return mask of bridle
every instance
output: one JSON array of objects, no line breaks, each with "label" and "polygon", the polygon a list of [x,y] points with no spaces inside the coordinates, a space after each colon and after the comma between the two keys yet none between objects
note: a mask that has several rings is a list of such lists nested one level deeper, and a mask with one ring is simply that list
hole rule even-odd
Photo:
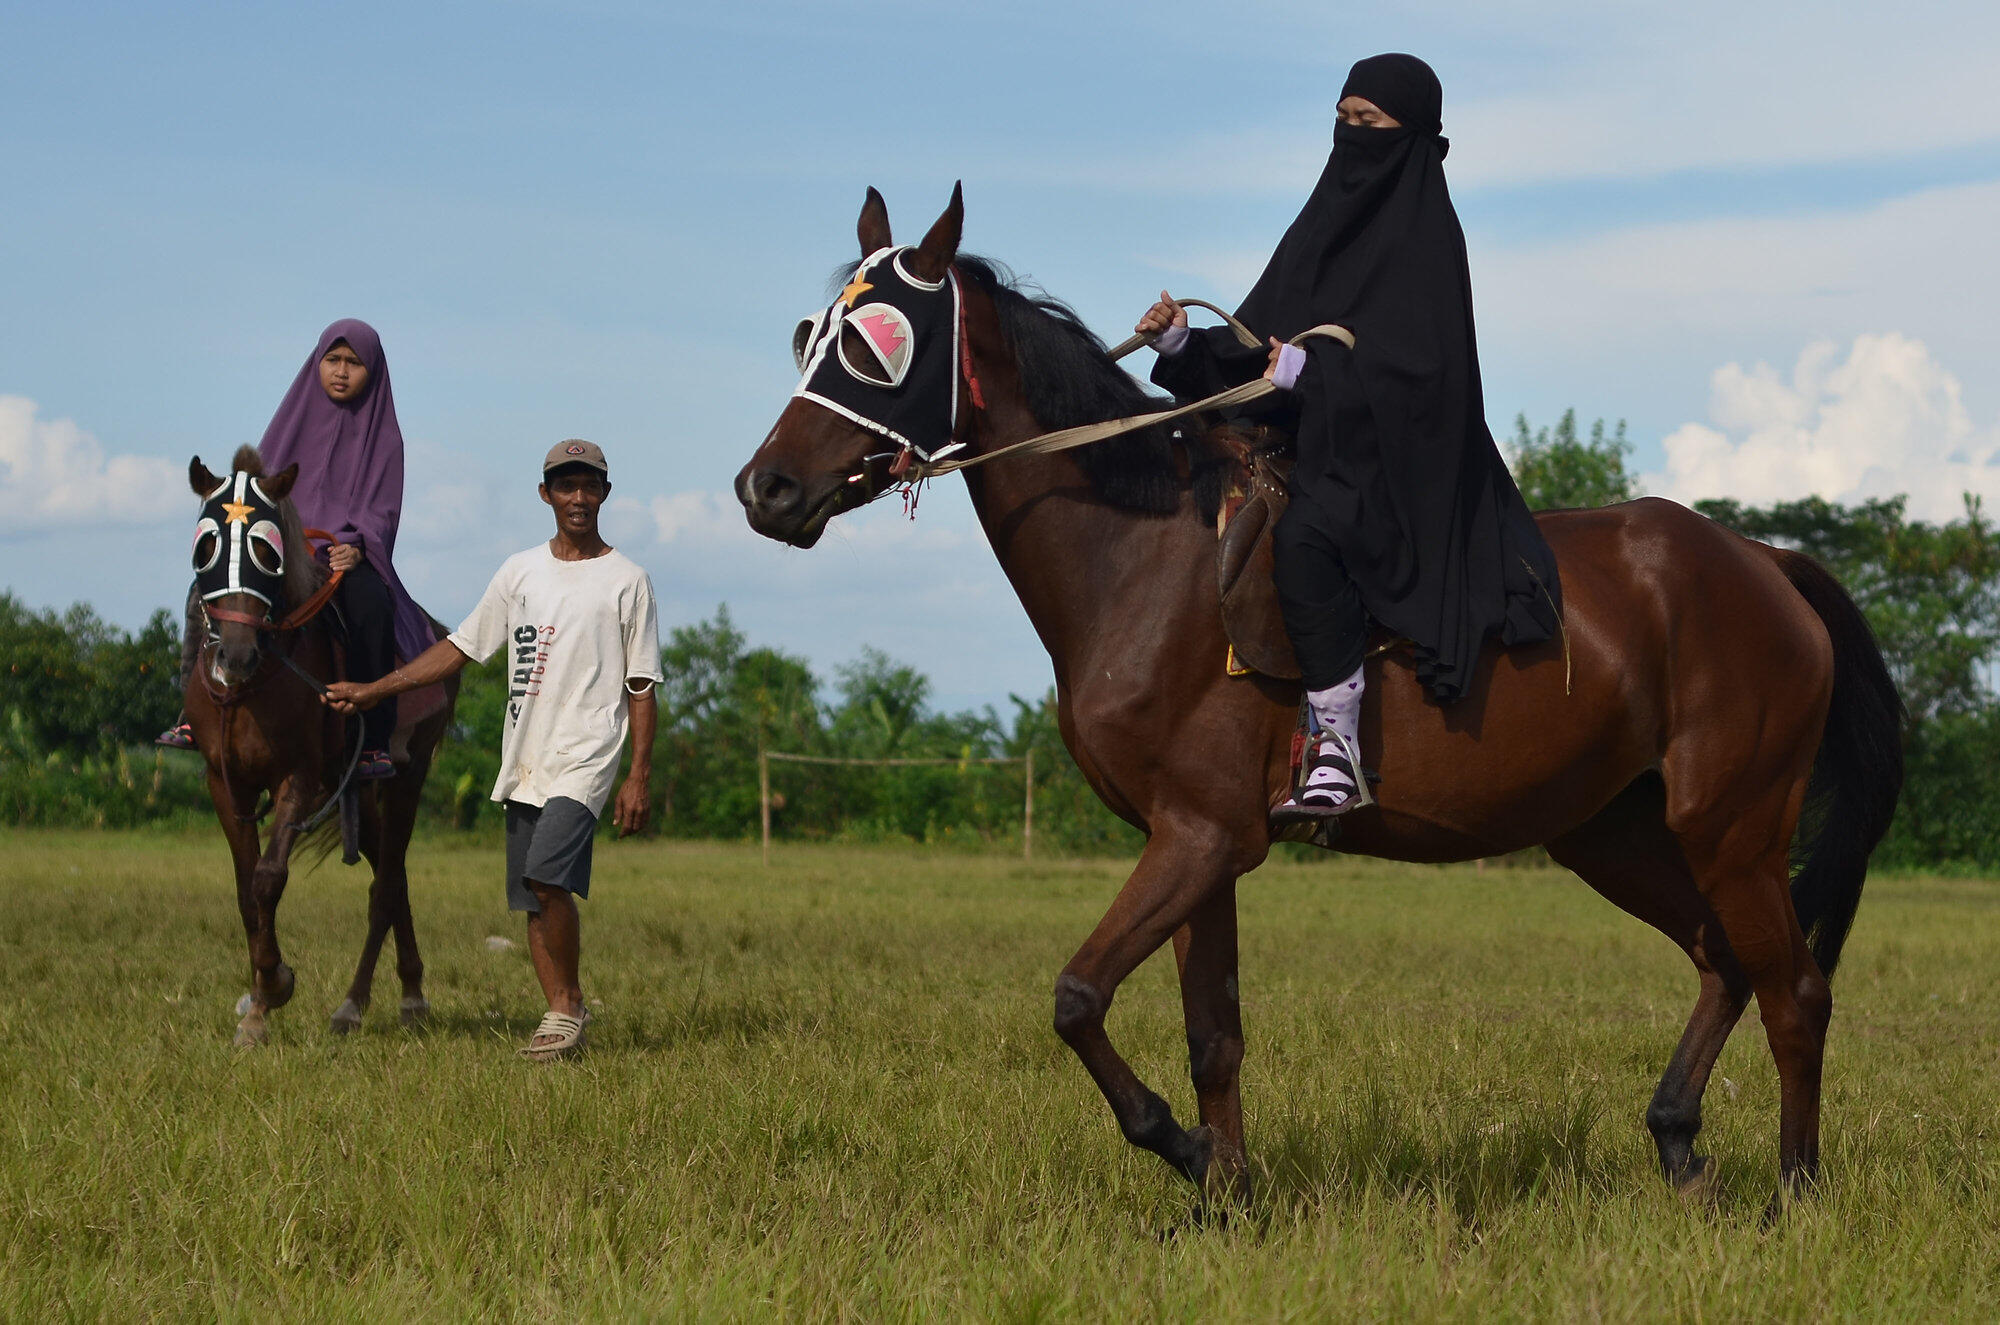
[{"label": "bridle", "polygon": [[[1167,409],[1043,433],[984,452],[968,453],[960,435],[974,414],[985,412],[983,392],[973,367],[962,299],[958,308],[959,373],[972,408],[953,430],[951,448],[940,448],[935,459],[926,459],[906,443],[900,449],[866,455],[845,482],[865,484],[863,506],[894,490],[903,493],[906,512],[913,519],[922,484],[933,478],[1007,457],[1056,454],[1205,412],[1236,408],[1267,397],[1281,389],[1263,376],[1196,401]],[[1335,339],[1352,350],[1357,342],[1351,330],[1329,322],[1301,331],[1287,342],[1299,347],[1314,339]],[[1244,347],[1257,348],[1264,343],[1229,311],[1200,299],[1185,299],[1181,304],[1201,307],[1221,316]],[[1107,353],[1114,362],[1157,339],[1158,332],[1134,334]],[[886,457],[891,461],[886,471],[892,481],[876,488],[872,466]],[[964,283],[954,268],[953,277]],[[947,457],[945,450],[960,452]]]},{"label": "bridle", "polygon": [[[279,620],[271,620],[272,607],[267,601],[264,613],[256,616],[212,604],[204,598],[199,601],[206,628],[202,654],[221,643],[218,622],[245,625],[259,632],[285,636],[282,650],[266,651],[259,645],[260,665],[248,680],[236,685],[215,686],[207,665],[197,666],[210,699],[224,710],[243,701],[269,676],[268,659],[275,658],[294,673],[322,698],[328,693],[326,685],[299,666],[289,655],[297,631],[316,618],[331,600],[344,577],[344,571],[334,570],[314,593]],[[333,543],[333,536],[325,531],[308,528],[301,531],[309,542]]]},{"label": "bridle", "polygon": [[[263,614],[255,615],[215,605],[205,597],[197,597],[204,621],[204,638],[195,658],[195,671],[206,694],[223,719],[223,729],[217,768],[226,785],[229,781],[228,759],[230,728],[235,711],[276,673],[272,660],[286,668],[322,699],[329,693],[327,684],[298,664],[291,655],[301,630],[323,612],[344,579],[344,571],[333,570],[316,591],[278,620],[272,620],[273,603],[261,593],[238,589],[265,602]],[[247,679],[237,684],[219,684],[213,674],[212,655],[221,644],[220,624],[246,625],[258,633],[258,665]],[[362,732],[358,719],[348,719],[353,735],[342,777],[327,801],[294,829],[303,835],[318,827],[336,809],[351,782],[361,754]],[[236,813],[239,822],[259,823],[275,805],[274,797],[251,814]],[[334,543],[333,535],[323,530],[307,528],[301,531],[309,543]],[[268,650],[260,642],[265,634],[279,637]]]}]

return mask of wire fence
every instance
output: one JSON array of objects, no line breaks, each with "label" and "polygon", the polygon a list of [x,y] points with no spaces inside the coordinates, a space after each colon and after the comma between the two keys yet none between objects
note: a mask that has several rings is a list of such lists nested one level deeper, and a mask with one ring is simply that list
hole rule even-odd
[{"label": "wire fence", "polygon": [[1033,860],[1034,753],[1032,748],[1022,757],[934,758],[850,758],[806,755],[759,750],[759,789],[763,863],[769,866],[772,835],[772,797],[770,787],[770,765],[772,761],[808,765],[880,767],[956,766],[979,765],[1024,765],[1024,790],[1022,820],[1022,847],[1024,860]]}]

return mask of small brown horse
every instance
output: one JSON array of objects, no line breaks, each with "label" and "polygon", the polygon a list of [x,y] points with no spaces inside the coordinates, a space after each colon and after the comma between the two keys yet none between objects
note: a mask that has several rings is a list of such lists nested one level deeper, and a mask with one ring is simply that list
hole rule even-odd
[{"label": "small brown horse", "polygon": [[[352,762],[345,721],[321,704],[317,688],[335,677],[335,647],[327,613],[319,613],[293,629],[277,629],[285,604],[305,604],[324,584],[327,573],[314,559],[288,495],[297,475],[296,464],[268,478],[255,448],[239,449],[229,478],[216,478],[197,457],[189,466],[190,487],[206,502],[196,535],[194,563],[209,631],[185,685],[185,711],[207,766],[208,787],[234,860],[239,907],[249,946],[254,988],[239,1007],[238,1047],[258,1046],[268,1038],[267,1015],[292,997],[295,975],[281,958],[274,918],[306,822],[329,804]],[[422,990],[422,965],[411,915],[405,859],[425,778],[451,715],[454,680],[441,707],[423,717],[408,734],[409,760],[387,784],[365,784],[359,796],[360,848],[373,869],[368,933],[352,985],[330,1023],[337,1034],[358,1028],[370,998],[374,971],[386,933],[395,931],[403,1023],[413,1024],[429,1012]],[[259,822],[267,812],[273,820],[268,842],[260,848]]]},{"label": "small brown horse", "polygon": [[[1654,499],[1540,517],[1560,561],[1573,686],[1561,640],[1505,653],[1490,644],[1469,695],[1447,708],[1428,698],[1409,660],[1392,653],[1369,662],[1362,748],[1379,760],[1379,805],[1346,816],[1339,850],[1413,862],[1467,861],[1541,844],[1601,894],[1678,943],[1700,975],[1695,1008],[1645,1116],[1668,1180],[1701,1185],[1708,1161],[1694,1152],[1703,1090],[1724,1043],[1754,993],[1780,1079],[1780,1196],[1816,1175],[1823,1048],[1832,1008],[1828,982],[1901,787],[1900,702],[1865,620],[1835,581],[1811,559],[1747,540],[1673,503]],[[1062,738],[1102,800],[1148,836],[1134,873],[1056,982],[1054,1024],[1103,1092],[1124,1135],[1218,1198],[1249,1194],[1238,1079],[1244,1041],[1237,992],[1236,880],[1268,855],[1268,809],[1287,792],[1298,686],[1224,674],[1213,529],[1191,488],[1193,461],[1164,436],[1138,437],[1059,455],[1007,458],[965,473],[975,512],[1054,665]],[[1158,409],[1063,305],[1017,292],[990,264],[957,254],[963,210],[957,195],[922,243],[896,256],[914,282],[956,281],[963,292],[962,392],[975,406],[935,426],[975,455],[1047,430]],[[753,529],[804,548],[833,516],[880,494],[882,437],[831,408],[794,398],[736,481]],[[1114,1048],[1104,1025],[1116,988],[1150,954],[1171,940],[1177,955],[1199,1126],[1187,1130]],[[858,226],[864,255],[892,246],[885,206],[871,189]],[[840,355],[865,366],[867,345],[856,342]]]}]

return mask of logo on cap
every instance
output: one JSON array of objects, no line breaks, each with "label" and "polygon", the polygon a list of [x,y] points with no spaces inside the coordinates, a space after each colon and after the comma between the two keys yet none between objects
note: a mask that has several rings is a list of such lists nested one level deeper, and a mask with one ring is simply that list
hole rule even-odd
[{"label": "logo on cap", "polygon": [[565,454],[574,455],[580,455],[584,454],[586,449],[583,444],[576,442],[572,442],[564,448]]}]

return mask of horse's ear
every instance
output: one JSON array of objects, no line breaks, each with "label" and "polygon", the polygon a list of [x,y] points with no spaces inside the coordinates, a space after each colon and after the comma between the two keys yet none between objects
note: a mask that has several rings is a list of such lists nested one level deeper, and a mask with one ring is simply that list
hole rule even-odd
[{"label": "horse's ear", "polygon": [[259,484],[270,499],[274,502],[280,502],[284,500],[293,486],[299,473],[299,463],[293,462],[275,475],[258,479]]},{"label": "horse's ear", "polygon": [[191,458],[188,474],[191,489],[196,495],[206,498],[222,481],[210,472],[198,455]]},{"label": "horse's ear", "polygon": [[863,258],[892,245],[891,230],[885,201],[876,189],[870,185],[858,219],[857,232]]},{"label": "horse's ear", "polygon": [[912,274],[925,281],[933,282],[942,281],[955,259],[961,238],[964,213],[961,184],[955,183],[950,203],[918,247],[911,261]]}]

